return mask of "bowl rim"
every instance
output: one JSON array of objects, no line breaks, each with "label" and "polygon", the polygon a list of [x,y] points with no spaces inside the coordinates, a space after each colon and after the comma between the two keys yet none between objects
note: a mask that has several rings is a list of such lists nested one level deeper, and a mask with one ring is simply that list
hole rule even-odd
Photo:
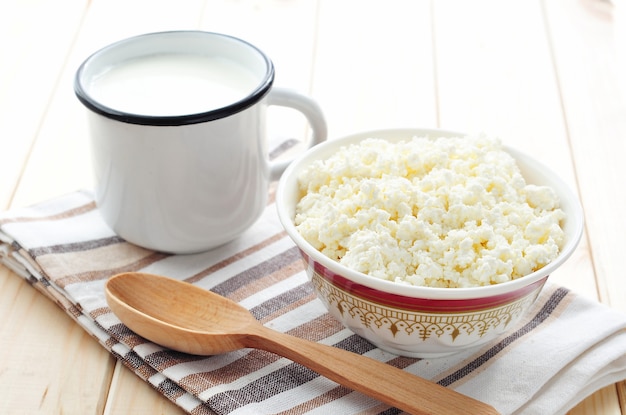
[{"label": "bowl rim", "polygon": [[[573,253],[582,237],[584,225],[583,210],[578,198],[567,184],[547,166],[526,154],[507,145],[503,145],[504,149],[512,155],[518,163],[531,168],[535,175],[530,180],[523,174],[528,183],[534,183],[538,175],[542,177],[542,182],[549,185],[559,194],[561,206],[567,213],[566,226],[570,231],[565,233],[569,235],[559,254],[553,261],[535,272],[513,280],[488,286],[456,288],[448,288],[417,286],[381,279],[353,270],[326,256],[315,248],[302,237],[293,224],[293,213],[295,205],[290,210],[289,188],[297,184],[297,172],[305,165],[314,160],[327,157],[341,147],[371,137],[397,141],[406,140],[414,136],[426,136],[433,139],[439,137],[468,136],[468,134],[444,129],[412,128],[393,128],[385,129],[367,130],[333,139],[319,144],[298,156],[292,161],[280,178],[276,192],[276,207],[279,219],[286,232],[299,248],[311,259],[331,271],[362,285],[388,293],[412,297],[432,299],[471,299],[499,295],[515,291],[546,277],[564,263]],[[298,195],[292,195],[292,201]]]}]

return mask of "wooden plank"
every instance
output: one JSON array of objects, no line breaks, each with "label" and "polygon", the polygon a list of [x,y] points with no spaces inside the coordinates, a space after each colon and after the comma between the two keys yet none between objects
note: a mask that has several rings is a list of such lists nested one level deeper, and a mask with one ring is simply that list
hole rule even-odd
[{"label": "wooden plank", "polygon": [[0,208],[8,207],[26,161],[39,130],[42,114],[46,111],[51,93],[56,89],[58,79],[84,11],[84,0],[72,0],[61,2],[49,2],[45,0],[26,1],[2,1],[0,7],[0,54],[3,58],[0,67],[0,146],[3,156],[0,165]]},{"label": "wooden plank", "polygon": [[482,132],[500,137],[503,141],[528,153],[554,169],[572,186],[576,185],[568,150],[567,138],[558,91],[554,76],[550,50],[543,23],[542,10],[538,1],[522,2],[502,2],[491,0],[468,2],[453,0],[436,1],[434,7],[440,113],[441,127],[473,133]]},{"label": "wooden plank", "polygon": [[[113,361],[105,350],[58,307],[6,268],[0,266],[0,348],[3,352],[0,358],[0,389],[4,391],[0,404],[0,412],[25,414],[46,413],[100,413],[104,408]],[[21,2],[13,1],[0,3],[0,35],[4,41],[0,43],[0,53],[4,58],[0,70],[0,146],[2,153],[0,168],[0,207],[8,208],[33,145],[36,141],[42,120],[48,108],[51,96],[55,90],[85,9],[85,3],[80,0],[57,3],[38,1]]]},{"label": "wooden plank", "polygon": [[3,392],[0,401],[0,413],[6,414],[67,413],[96,414],[102,412],[107,397],[114,359],[100,345],[63,311],[24,281],[0,265],[0,290],[2,297],[0,304],[0,351],[0,388]]},{"label": "wooden plank", "polygon": [[626,380],[619,382],[614,386],[616,386],[619,403],[622,413],[626,413]]},{"label": "wooden plank", "polygon": [[258,47],[272,59],[276,72],[274,86],[290,88],[306,93],[310,93],[310,88],[315,47],[317,1],[297,1],[269,0],[265,1],[251,0],[243,0],[235,2],[227,0],[213,0],[208,2],[201,17],[200,29],[229,34],[247,41]]},{"label": "wooden plank", "polygon": [[322,1],[319,12],[319,27],[312,92],[326,111],[331,138],[367,130],[400,127],[414,127],[431,128],[437,126],[436,99],[431,18],[431,2],[426,0],[412,1],[397,0],[385,2],[384,6],[377,2],[353,0],[340,2]]},{"label": "wooden plank", "polygon": [[604,415],[623,415],[617,397],[615,385],[610,385],[600,390],[593,395],[582,402],[566,414],[569,415],[587,415],[591,414]]},{"label": "wooden plank", "polygon": [[620,310],[626,310],[626,282],[623,277],[623,234],[626,227],[626,217],[623,213],[626,208],[626,193],[622,179],[626,176],[626,115],[626,97],[620,93],[614,50],[613,34],[614,30],[610,6],[607,2],[554,0],[545,2],[546,15],[554,49],[556,71],[562,92],[564,111],[576,165],[580,189],[586,214],[587,231],[593,248],[593,260],[598,282],[600,297],[603,301]]}]

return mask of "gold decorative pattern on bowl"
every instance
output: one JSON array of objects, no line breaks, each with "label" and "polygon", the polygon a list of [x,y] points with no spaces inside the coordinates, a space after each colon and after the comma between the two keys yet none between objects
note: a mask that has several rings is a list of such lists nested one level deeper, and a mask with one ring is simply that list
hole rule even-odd
[{"label": "gold decorative pattern on bowl", "polygon": [[319,296],[326,304],[329,309],[334,308],[343,319],[350,319],[359,321],[363,327],[375,330],[388,330],[394,339],[399,333],[426,341],[434,337],[441,338],[447,335],[453,343],[459,336],[482,337],[487,333],[494,330],[501,332],[512,322],[516,321],[536,298],[540,290],[535,290],[524,296],[508,304],[480,311],[463,313],[421,313],[416,311],[393,309],[385,306],[347,293],[337,288],[315,271],[312,276],[312,283]]}]

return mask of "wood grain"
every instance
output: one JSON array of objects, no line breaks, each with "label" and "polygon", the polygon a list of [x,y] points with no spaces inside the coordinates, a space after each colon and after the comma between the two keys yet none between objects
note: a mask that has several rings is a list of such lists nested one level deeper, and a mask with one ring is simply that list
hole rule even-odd
[{"label": "wood grain", "polygon": [[626,311],[626,282],[623,277],[623,231],[626,227],[626,216],[615,211],[626,205],[626,192],[622,181],[625,176],[626,142],[626,101],[620,93],[616,71],[611,10],[606,4],[585,0],[574,2],[556,0],[545,3],[556,69],[562,96],[564,116],[567,122],[572,152],[584,208],[586,212],[587,231],[592,244],[593,262],[600,298],[615,308]]},{"label": "wood grain", "polygon": [[338,2],[322,1],[320,5],[315,59],[312,83],[312,93],[326,112],[330,137],[338,137],[365,130],[399,127],[416,127],[431,128],[437,126],[437,104],[431,13],[432,6],[430,1],[426,0],[388,2],[384,8],[373,3],[351,0]]},{"label": "wood grain", "polygon": [[75,414],[84,413],[95,414],[103,411],[112,373],[114,358],[62,310],[23,280],[12,274],[5,267],[0,267],[0,292],[12,301],[0,301],[0,330],[3,334],[0,339],[0,390],[4,391],[0,400],[0,414],[62,413]]},{"label": "wood grain", "polygon": [[[278,84],[310,93],[326,111],[331,137],[377,127],[439,127],[494,134],[552,166],[579,193],[586,213],[586,236],[573,257],[551,279],[581,294],[626,311],[626,280],[622,279],[626,199],[622,181],[626,174],[626,99],[618,93],[613,40],[614,24],[610,2],[599,0],[532,0],[528,1],[394,0],[381,4],[354,0],[336,2],[325,0],[183,0],[179,1],[69,0],[61,2],[11,0],[0,3],[0,26],[2,63],[0,71],[0,208],[23,206],[91,185],[91,168],[83,110],[72,93],[72,77],[77,66],[90,52],[120,38],[149,31],[198,28],[229,32],[259,44],[275,60]],[[115,367],[112,359],[53,304],[5,268],[0,268],[0,349],[0,387],[3,391],[0,412],[9,413],[20,403],[20,413],[141,414],[181,414],[181,410],[164,399],[124,367]],[[587,398],[569,414],[626,414],[623,381]],[[282,115],[273,129],[286,137],[301,128],[298,120],[283,121]],[[70,361],[66,350],[73,351],[78,362]]]},{"label": "wood grain", "polygon": [[[7,208],[12,198],[33,146],[38,138],[42,120],[42,114],[46,113],[52,95],[58,86],[58,79],[62,76],[66,57],[70,49],[84,13],[84,4],[79,0],[67,0],[58,5],[42,0],[36,0],[28,2],[10,1],[0,3],[0,36],[3,40],[0,44],[0,54],[2,61],[0,68],[0,135],[3,145],[3,159],[0,165],[0,175],[4,183],[0,188],[0,207]],[[58,19],[49,19],[52,13],[58,15]]]}]

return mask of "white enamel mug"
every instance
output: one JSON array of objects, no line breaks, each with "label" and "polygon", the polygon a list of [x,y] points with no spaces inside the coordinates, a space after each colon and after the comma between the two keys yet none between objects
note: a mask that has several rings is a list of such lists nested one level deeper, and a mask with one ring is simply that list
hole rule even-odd
[{"label": "white enamel mug", "polygon": [[150,249],[172,253],[192,253],[208,250],[235,239],[256,221],[266,206],[270,181],[278,179],[290,161],[270,162],[266,141],[266,110],[268,105],[291,107],[304,115],[311,127],[311,139],[305,140],[308,148],[325,140],[327,131],[323,114],[315,101],[298,93],[273,87],[274,69],[272,62],[262,51],[247,42],[227,35],[198,31],[177,31],[146,34],[117,42],[94,53],[77,70],[74,87],[77,97],[87,108],[96,181],[96,202],[105,221],[118,235],[130,242]]}]

